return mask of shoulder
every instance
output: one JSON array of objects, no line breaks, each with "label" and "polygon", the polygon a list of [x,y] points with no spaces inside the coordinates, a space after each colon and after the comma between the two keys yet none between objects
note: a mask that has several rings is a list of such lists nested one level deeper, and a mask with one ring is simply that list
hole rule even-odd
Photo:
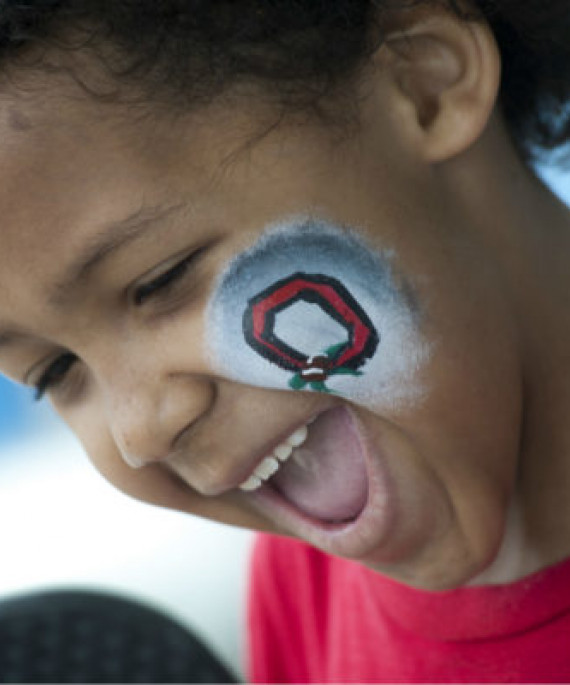
[{"label": "shoulder", "polygon": [[255,541],[251,563],[250,588],[250,605],[258,611],[273,615],[274,621],[301,622],[305,624],[313,617],[316,621],[326,613],[330,597],[331,577],[335,572],[335,559],[302,542],[287,538],[269,535],[259,535]]},{"label": "shoulder", "polygon": [[330,607],[331,572],[336,560],[301,542],[286,538],[262,534],[255,541],[252,558],[248,603],[249,669],[252,682],[307,682],[318,678],[325,655],[326,634],[328,627],[327,617]]}]

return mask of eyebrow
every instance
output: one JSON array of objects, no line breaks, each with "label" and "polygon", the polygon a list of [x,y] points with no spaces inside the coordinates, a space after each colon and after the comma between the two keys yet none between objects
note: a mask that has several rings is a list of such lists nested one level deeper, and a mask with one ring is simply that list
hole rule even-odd
[{"label": "eyebrow", "polygon": [[9,329],[3,329],[0,333],[0,349],[11,346],[16,343],[23,340],[29,340],[32,336],[26,333]]},{"label": "eyebrow", "polygon": [[[133,242],[154,229],[156,224],[185,207],[184,203],[173,205],[143,206],[125,218],[118,221],[107,224],[89,240],[72,263],[67,267],[63,276],[52,288],[48,298],[50,303],[56,306],[61,306],[77,288],[88,280],[95,268],[99,266],[114,252]],[[0,347],[4,337],[0,331]]]},{"label": "eyebrow", "polygon": [[[187,205],[181,203],[174,205],[142,206],[134,212],[121,220],[107,224],[88,241],[74,261],[66,269],[62,279],[54,285],[48,297],[49,302],[56,306],[61,306],[79,286],[87,280],[95,268],[101,264],[109,255],[154,229],[157,223],[172,215],[181,211]],[[21,331],[2,328],[0,332],[0,349],[11,346],[23,340],[29,339],[33,336]]]}]

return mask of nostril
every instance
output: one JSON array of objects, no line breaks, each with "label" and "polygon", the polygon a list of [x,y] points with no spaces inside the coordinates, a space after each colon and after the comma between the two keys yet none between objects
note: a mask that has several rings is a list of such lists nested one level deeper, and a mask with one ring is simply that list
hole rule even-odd
[{"label": "nostril", "polygon": [[127,465],[134,469],[138,469],[142,467],[145,463],[145,461],[139,457],[125,452],[124,451],[120,454]]},{"label": "nostril", "polygon": [[131,411],[127,413],[125,406],[111,416],[110,425],[110,431],[118,452],[126,465],[133,469],[139,469],[150,464],[164,462],[171,456],[170,443],[170,437],[168,429],[158,424],[156,418],[156,411],[153,418],[151,411],[143,411],[139,405],[135,406],[131,405]]},{"label": "nostril", "polygon": [[189,423],[185,424],[183,428],[176,434],[172,441],[171,446],[171,450],[174,454],[178,452],[183,446],[183,441],[187,436],[189,432],[193,427],[196,421],[190,421]]},{"label": "nostril", "polygon": [[[194,386],[189,388],[188,384],[164,382],[147,387],[141,386],[127,396],[127,391],[130,387],[122,387],[109,393],[108,412],[109,425],[112,436],[124,462],[133,469],[139,469],[150,464],[170,462],[179,451],[184,450],[190,430],[207,408]],[[163,374],[156,374],[156,378],[163,378]]]},{"label": "nostril", "polygon": [[128,453],[124,451],[121,451],[121,455],[123,459],[127,465],[134,469],[139,469],[147,465],[156,463],[165,462],[169,458],[169,454],[162,457],[142,457]]}]

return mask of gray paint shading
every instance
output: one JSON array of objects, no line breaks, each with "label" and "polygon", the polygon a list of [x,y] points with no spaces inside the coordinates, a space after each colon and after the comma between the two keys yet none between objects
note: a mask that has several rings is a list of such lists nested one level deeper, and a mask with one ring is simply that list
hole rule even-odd
[{"label": "gray paint shading", "polygon": [[[297,217],[269,227],[255,244],[234,258],[220,275],[207,309],[206,353],[214,369],[228,378],[245,384],[278,389],[290,390],[291,373],[264,358],[247,344],[243,330],[243,315],[249,301],[278,281],[298,272],[323,275],[338,280],[350,293],[367,315],[378,332],[380,342],[374,354],[360,369],[361,375],[337,375],[329,377],[326,384],[330,391],[363,405],[374,407],[395,406],[418,399],[423,392],[417,377],[419,368],[429,357],[430,347],[419,332],[421,317],[410,286],[397,287],[392,266],[393,257],[390,252],[380,252],[370,247],[356,231],[313,218]],[[283,340],[308,354],[319,354],[332,344],[343,341],[341,328],[317,306],[299,302],[282,313],[274,328]]]}]

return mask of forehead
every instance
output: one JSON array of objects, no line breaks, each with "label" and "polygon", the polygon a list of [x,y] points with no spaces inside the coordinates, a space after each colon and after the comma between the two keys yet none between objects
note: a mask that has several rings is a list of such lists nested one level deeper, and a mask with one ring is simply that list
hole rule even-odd
[{"label": "forehead", "polygon": [[[253,147],[259,148],[256,138],[266,123],[252,113],[223,105],[182,117],[162,118],[124,109],[113,111],[114,105],[101,104],[85,95],[66,98],[60,95],[48,96],[39,91],[23,98],[0,94],[0,213],[4,219],[0,227],[3,250],[9,260],[24,248],[29,251],[28,262],[34,259],[33,249],[39,241],[50,247],[54,245],[70,247],[83,237],[84,227],[120,219],[140,204],[158,205],[158,197],[169,187],[184,194],[194,205],[228,180],[228,169],[249,158]],[[247,155],[239,155],[246,148]]]},{"label": "forehead", "polygon": [[[142,207],[173,204],[169,195],[173,189],[168,177],[176,175],[175,147],[168,135],[152,135],[146,122],[122,122],[94,104],[35,98],[0,97],[0,238],[2,246],[0,253],[0,319],[17,310],[20,305],[34,303],[41,306],[47,284],[57,279],[65,262],[88,245],[103,226],[119,222]],[[187,158],[184,173],[187,182],[193,166],[198,168],[197,153],[191,158]]]},{"label": "forehead", "polygon": [[[44,316],[46,286],[60,278],[64,264],[85,246],[102,225],[116,223],[144,206],[177,205],[183,200],[200,226],[221,225],[235,232],[248,225],[273,221],[276,213],[289,214],[325,205],[335,198],[344,206],[345,177],[354,185],[346,154],[341,165],[333,163],[339,154],[325,130],[311,126],[276,126],[275,113],[237,106],[220,103],[182,117],[141,116],[141,112],[109,109],[115,106],[99,103],[85,94],[67,97],[38,90],[21,97],[0,95],[0,241],[0,321],[10,320],[10,313],[24,311],[29,321],[35,314]],[[194,222],[188,222],[188,232],[194,231]]]},{"label": "forehead", "polygon": [[[0,312],[7,294],[13,302],[25,282],[27,291],[40,294],[43,284],[57,268],[62,256],[62,249],[70,249],[81,240],[82,228],[93,222],[90,217],[112,213],[115,202],[109,191],[119,179],[111,177],[113,166],[103,162],[106,154],[110,160],[114,156],[112,148],[104,150],[102,145],[97,146],[87,130],[80,137],[71,125],[50,126],[50,120],[40,114],[27,112],[23,107],[0,108],[0,212],[3,218],[0,228],[2,251],[0,255]],[[105,202],[95,204],[95,187],[99,188],[99,198],[106,197]]]}]

